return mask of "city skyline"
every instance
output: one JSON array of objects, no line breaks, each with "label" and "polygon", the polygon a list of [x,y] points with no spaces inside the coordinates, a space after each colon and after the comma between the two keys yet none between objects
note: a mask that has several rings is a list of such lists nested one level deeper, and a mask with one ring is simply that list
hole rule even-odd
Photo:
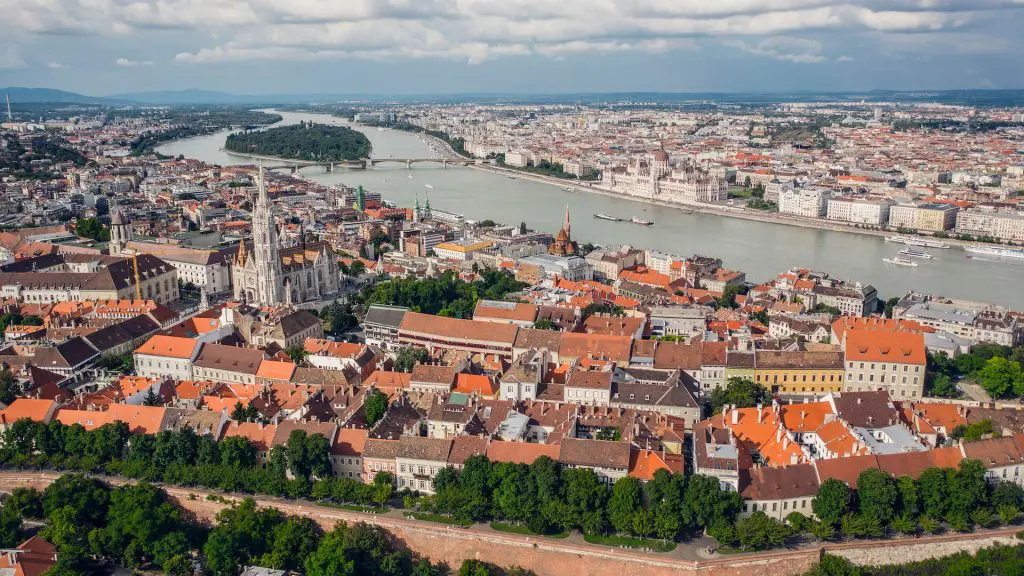
[{"label": "city skyline", "polygon": [[540,93],[643,91],[687,92],[700,91],[740,92],[1020,88],[1024,65],[1016,56],[1023,42],[1014,33],[1024,9],[1019,2],[1007,0],[963,1],[856,0],[840,4],[819,0],[781,0],[764,4],[733,0],[708,6],[687,2],[572,2],[548,5],[526,0],[500,3],[443,1],[412,3],[400,1],[272,6],[256,2],[193,2],[175,1],[89,4],[76,1],[7,3],[0,44],[0,85],[51,87],[94,95],[188,88],[255,94],[308,92],[397,94]]}]

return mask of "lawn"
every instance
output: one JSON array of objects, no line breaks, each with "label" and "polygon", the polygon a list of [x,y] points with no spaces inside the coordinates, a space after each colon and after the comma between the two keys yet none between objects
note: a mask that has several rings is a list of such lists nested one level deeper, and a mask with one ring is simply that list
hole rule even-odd
[{"label": "lawn", "polygon": [[421,512],[409,512],[405,516],[420,520],[457,526],[465,528],[471,526],[473,522],[462,522],[452,517],[438,514]]},{"label": "lawn", "polygon": [[338,503],[323,501],[318,503],[318,505],[339,509],[367,513],[380,513],[387,512],[388,508],[383,508],[356,504]]},{"label": "lawn", "polygon": [[585,541],[589,543],[607,546],[622,547],[637,549],[650,549],[657,552],[670,552],[676,548],[676,542],[631,537],[618,535],[584,535]]},{"label": "lawn", "polygon": [[533,536],[541,536],[551,538],[562,539],[567,538],[569,534],[568,532],[564,532],[548,534],[536,534],[530,530],[525,526],[512,524],[501,522],[492,522],[490,525],[491,528],[497,531]]}]

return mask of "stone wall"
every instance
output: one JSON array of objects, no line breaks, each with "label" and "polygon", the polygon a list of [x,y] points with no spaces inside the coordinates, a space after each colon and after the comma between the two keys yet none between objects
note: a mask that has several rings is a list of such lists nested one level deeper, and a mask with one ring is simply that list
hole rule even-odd
[{"label": "stone wall", "polygon": [[[843,557],[858,565],[882,565],[903,563],[939,557],[963,551],[972,552],[998,543],[1017,544],[1016,529],[988,532],[981,534],[955,534],[893,540],[884,542],[857,542],[842,544],[829,544],[821,548],[776,551],[754,555],[725,556],[714,560],[688,561],[665,555],[643,554],[621,549],[481,530],[465,529],[395,517],[360,513],[269,497],[258,497],[257,501],[260,506],[272,506],[287,514],[309,516],[325,530],[330,530],[338,521],[371,523],[385,528],[413,552],[436,562],[445,562],[456,567],[465,559],[478,559],[503,566],[518,565],[536,572],[540,576],[619,576],[636,572],[648,576],[783,576],[804,574],[816,564],[822,551]],[[211,525],[219,511],[241,499],[198,489],[165,487],[170,499],[183,508],[194,521]],[[0,491],[8,492],[15,487],[31,486],[43,490],[59,475],[50,473],[0,472]],[[112,484],[123,484],[126,480],[108,479]]]},{"label": "stone wall", "polygon": [[953,534],[887,542],[880,546],[877,542],[859,542],[825,546],[825,552],[848,559],[855,564],[863,566],[878,566],[900,564],[942,557],[961,552],[974,553],[981,549],[999,544],[1014,545],[1023,543],[1015,537],[1020,528],[1013,528],[1005,530],[987,532],[980,534]]}]

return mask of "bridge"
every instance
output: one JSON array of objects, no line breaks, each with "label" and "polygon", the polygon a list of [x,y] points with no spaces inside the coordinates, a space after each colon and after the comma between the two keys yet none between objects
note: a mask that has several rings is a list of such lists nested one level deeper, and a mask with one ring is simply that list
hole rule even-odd
[{"label": "bridge", "polygon": [[239,153],[223,150],[228,154],[238,157],[265,161],[264,168],[271,170],[291,170],[294,174],[302,168],[311,167],[323,167],[328,172],[333,172],[336,168],[351,169],[362,169],[371,168],[379,164],[389,163],[398,164],[405,164],[407,168],[412,168],[414,164],[427,163],[434,163],[446,168],[450,165],[465,166],[487,164],[492,164],[494,160],[488,159],[444,158],[430,157],[408,158],[370,158],[355,160],[346,160],[329,162],[285,159],[276,157]]}]

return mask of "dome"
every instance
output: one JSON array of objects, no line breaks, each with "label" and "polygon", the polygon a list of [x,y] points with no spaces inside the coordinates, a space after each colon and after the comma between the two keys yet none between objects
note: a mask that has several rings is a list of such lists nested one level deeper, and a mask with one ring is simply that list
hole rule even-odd
[{"label": "dome", "polygon": [[668,153],[663,150],[658,150],[653,153],[654,160],[660,162],[668,162],[669,158]]}]

